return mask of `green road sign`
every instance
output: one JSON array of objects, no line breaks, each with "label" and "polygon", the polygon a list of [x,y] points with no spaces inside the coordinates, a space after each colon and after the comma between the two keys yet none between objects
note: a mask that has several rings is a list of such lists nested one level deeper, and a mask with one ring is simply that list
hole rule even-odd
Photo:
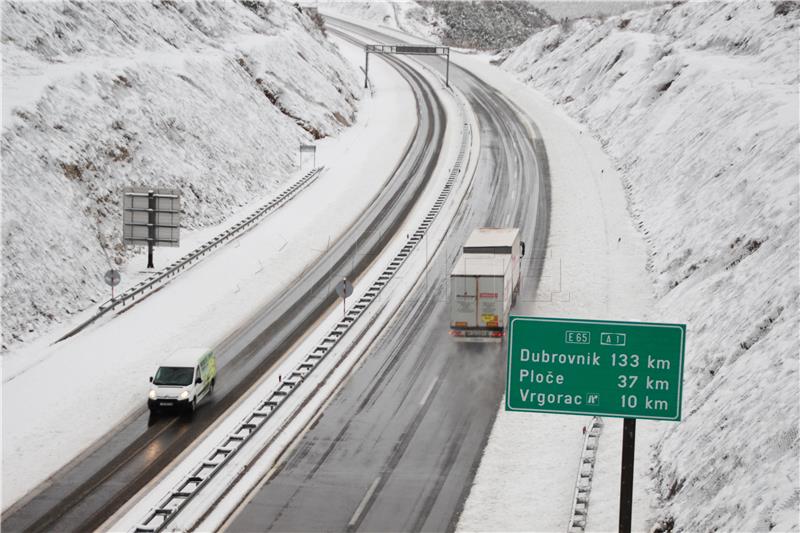
[{"label": "green road sign", "polygon": [[655,419],[680,421],[681,416],[681,396],[686,325],[523,317],[511,316],[509,330],[506,397],[506,410]]}]

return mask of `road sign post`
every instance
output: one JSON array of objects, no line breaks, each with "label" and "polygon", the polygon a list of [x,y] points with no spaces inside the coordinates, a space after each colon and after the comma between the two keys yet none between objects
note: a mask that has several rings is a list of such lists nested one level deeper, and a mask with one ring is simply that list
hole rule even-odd
[{"label": "road sign post", "polygon": [[346,300],[353,292],[353,287],[351,282],[345,277],[337,284],[335,289],[338,295],[342,298],[343,306],[343,318],[346,314]]},{"label": "road sign post", "polygon": [[113,301],[114,295],[114,287],[120,283],[121,279],[121,275],[119,271],[115,269],[109,269],[104,275],[104,279],[106,283],[111,287],[111,298]]},{"label": "road sign post", "polygon": [[621,465],[620,500],[619,529],[620,533],[631,533],[632,511],[633,487],[636,418],[625,418],[623,424],[622,458]]},{"label": "road sign post", "polygon": [[635,444],[635,426],[637,418],[680,421],[683,366],[685,343],[685,325],[672,324],[543,318],[511,316],[509,322],[509,332],[505,410],[567,414],[618,417],[624,418],[619,527],[621,532],[630,533],[633,486],[633,471]]}]

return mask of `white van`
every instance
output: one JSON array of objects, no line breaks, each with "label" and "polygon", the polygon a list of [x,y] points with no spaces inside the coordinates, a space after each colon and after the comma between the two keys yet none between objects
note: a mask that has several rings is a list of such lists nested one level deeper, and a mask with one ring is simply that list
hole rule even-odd
[{"label": "white van", "polygon": [[194,412],[201,399],[212,392],[215,384],[216,372],[216,361],[213,351],[209,349],[190,348],[178,350],[169,357],[165,363],[159,366],[154,375],[150,377],[151,386],[148,395],[148,406],[151,412],[169,409],[176,409]]}]

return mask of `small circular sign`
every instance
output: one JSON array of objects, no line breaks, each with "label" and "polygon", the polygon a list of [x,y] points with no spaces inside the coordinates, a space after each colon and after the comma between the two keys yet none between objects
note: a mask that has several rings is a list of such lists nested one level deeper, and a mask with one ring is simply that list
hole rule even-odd
[{"label": "small circular sign", "polygon": [[110,269],[105,273],[104,277],[105,281],[109,286],[114,287],[120,283],[121,279],[121,275],[119,271],[114,269]]},{"label": "small circular sign", "polygon": [[336,292],[341,298],[345,298],[350,296],[353,292],[353,287],[351,282],[347,278],[343,278],[336,286]]}]

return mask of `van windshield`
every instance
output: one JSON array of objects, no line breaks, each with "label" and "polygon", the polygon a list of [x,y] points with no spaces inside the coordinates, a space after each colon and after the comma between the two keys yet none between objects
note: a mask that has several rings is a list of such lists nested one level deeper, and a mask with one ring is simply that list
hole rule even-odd
[{"label": "van windshield", "polygon": [[180,386],[185,386],[191,384],[193,376],[193,367],[160,367],[156,373],[153,380],[153,385]]}]

